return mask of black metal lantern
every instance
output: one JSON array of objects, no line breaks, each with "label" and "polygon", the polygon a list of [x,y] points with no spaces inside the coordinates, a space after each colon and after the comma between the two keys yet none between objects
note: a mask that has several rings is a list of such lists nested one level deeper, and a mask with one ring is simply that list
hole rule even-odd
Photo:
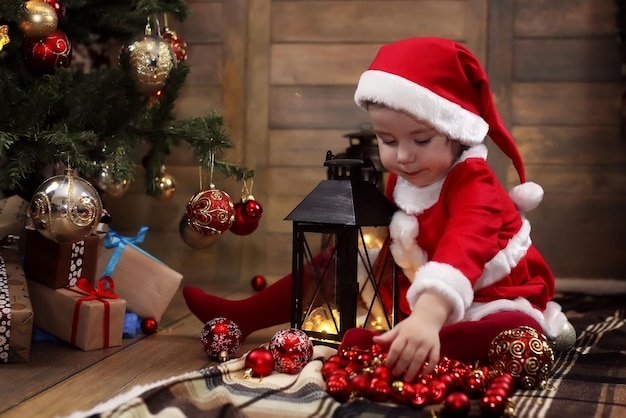
[{"label": "black metal lantern", "polygon": [[[349,139],[349,145],[345,151],[336,155],[336,159],[363,159],[364,165],[360,172],[363,179],[371,182],[377,185],[380,190],[384,192],[383,173],[385,170],[381,163],[379,155],[376,135],[369,125],[363,125],[359,131],[351,132],[342,136]],[[330,180],[333,176],[329,167],[328,174]]]},{"label": "black metal lantern", "polygon": [[[378,232],[385,234],[395,207],[372,182],[363,179],[361,171],[364,164],[363,160],[334,158],[329,150],[324,165],[328,167],[332,178],[322,181],[285,219],[293,221],[292,300],[292,315],[291,326],[305,331],[313,341],[332,346],[338,346],[346,331],[354,326],[384,330],[389,329],[395,324],[397,300],[396,283],[397,278],[396,269],[390,254],[382,254],[375,260],[369,255],[374,252],[368,240]],[[390,280],[393,291],[393,307],[385,306],[378,290],[384,280]]]}]

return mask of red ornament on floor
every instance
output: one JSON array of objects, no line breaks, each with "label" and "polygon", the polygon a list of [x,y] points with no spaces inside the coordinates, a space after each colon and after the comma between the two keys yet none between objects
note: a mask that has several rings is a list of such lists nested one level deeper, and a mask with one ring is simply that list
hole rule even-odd
[{"label": "red ornament on floor", "polygon": [[263,276],[259,275],[255,275],[251,280],[251,284],[252,288],[256,291],[260,291],[263,290],[266,286],[266,280]]},{"label": "red ornament on floor", "polygon": [[443,411],[447,416],[456,417],[464,417],[468,414],[471,407],[471,402],[469,398],[465,393],[461,392],[454,392],[449,394],[446,398],[444,402]]},{"label": "red ornament on floor", "polygon": [[248,353],[245,360],[246,376],[251,375],[257,377],[264,377],[269,375],[273,372],[275,363],[274,357],[272,355],[269,350],[263,347],[259,347],[252,350]]},{"label": "red ornament on floor", "polygon": [[144,318],[141,322],[141,327],[142,331],[146,334],[153,334],[157,332],[158,330],[158,325],[157,321],[153,318]]},{"label": "red ornament on floor", "polygon": [[275,370],[281,373],[296,374],[300,372],[309,362],[313,355],[313,346],[312,342],[304,331],[293,328],[289,328],[277,332],[270,341],[269,345],[269,349],[275,361]]},{"label": "red ornament on floor", "polygon": [[204,350],[209,358],[223,362],[229,360],[231,356],[235,354],[241,345],[242,337],[242,333],[237,324],[231,320],[223,317],[217,317],[207,322],[201,332],[201,336],[200,340]]}]

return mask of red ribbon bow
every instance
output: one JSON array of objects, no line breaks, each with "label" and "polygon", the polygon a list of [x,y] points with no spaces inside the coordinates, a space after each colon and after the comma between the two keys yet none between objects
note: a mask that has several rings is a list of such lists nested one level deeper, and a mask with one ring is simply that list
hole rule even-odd
[{"label": "red ribbon bow", "polygon": [[80,306],[84,301],[97,300],[103,303],[104,307],[103,336],[103,344],[104,348],[109,347],[110,308],[109,302],[105,299],[117,299],[119,296],[113,293],[114,287],[114,282],[110,276],[105,276],[98,280],[97,289],[86,279],[82,277],[78,279],[76,286],[79,290],[72,288],[67,289],[85,296],[77,300],[74,310],[72,324],[71,343],[75,344],[80,310]]}]

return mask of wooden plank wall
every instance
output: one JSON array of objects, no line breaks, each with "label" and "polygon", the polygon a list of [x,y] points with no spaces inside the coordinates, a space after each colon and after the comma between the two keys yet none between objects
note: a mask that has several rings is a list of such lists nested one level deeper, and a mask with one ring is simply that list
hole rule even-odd
[{"label": "wooden plank wall", "polygon": [[[265,210],[259,229],[244,238],[225,232],[209,250],[193,250],[180,239],[178,224],[186,203],[199,186],[197,165],[187,150],[175,149],[166,162],[167,171],[177,179],[178,189],[175,197],[162,203],[142,194],[142,169],[138,169],[138,181],[124,197],[107,203],[117,229],[130,234],[142,224],[151,227],[144,248],[184,274],[188,283],[245,283],[255,274],[265,275],[270,283],[291,269],[291,224],[283,219],[326,174],[322,165],[326,151],[341,152],[349,145],[343,135],[359,129],[367,116],[353,104],[354,86],[381,44],[410,36],[425,35],[448,37],[467,44],[486,65],[491,77],[497,105],[518,141],[531,179],[542,184],[547,191],[542,207],[529,214],[534,226],[533,236],[558,275],[580,277],[625,277],[624,223],[619,224],[618,215],[624,209],[624,145],[618,134],[619,65],[615,44],[614,6],[611,0],[548,1],[478,0],[379,0],[307,1],[250,0],[190,1],[191,16],[184,24],[172,25],[187,42],[191,72],[176,107],[179,117],[196,116],[212,110],[221,111],[236,147],[223,157],[256,170],[253,193]],[[493,149],[489,159],[504,181],[515,184],[506,160]],[[237,200],[241,193],[241,185],[218,177],[213,182]]]},{"label": "wooden plank wall", "polygon": [[[626,207],[626,143],[619,135],[620,100],[622,92],[620,55],[616,35],[616,6],[613,0],[550,1],[546,0],[491,1],[490,42],[500,46],[501,56],[489,62],[489,71],[500,77],[499,83],[503,86],[506,104],[500,107],[517,142],[525,162],[528,178],[542,185],[546,192],[543,204],[528,214],[533,226],[533,240],[560,277],[626,277],[625,213]],[[513,171],[508,171],[508,185],[516,185],[517,177]]]}]

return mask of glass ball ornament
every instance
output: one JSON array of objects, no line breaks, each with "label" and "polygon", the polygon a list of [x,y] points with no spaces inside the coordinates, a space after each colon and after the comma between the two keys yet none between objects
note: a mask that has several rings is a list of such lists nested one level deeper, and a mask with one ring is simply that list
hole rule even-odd
[{"label": "glass ball ornament", "polygon": [[58,19],[57,13],[53,5],[41,0],[30,0],[25,3],[26,11],[25,19],[18,23],[18,26],[24,35],[28,38],[36,40],[43,39],[49,36],[57,29]]},{"label": "glass ball ornament", "polygon": [[575,343],[577,338],[576,331],[572,325],[568,320],[562,328],[559,334],[554,338],[549,341],[551,346],[555,352],[560,353],[567,351],[573,347]]},{"label": "glass ball ornament", "polygon": [[488,357],[493,369],[501,373],[509,373],[514,379],[516,387],[528,389],[544,387],[550,374],[554,361],[554,352],[545,335],[528,326],[521,326],[501,332],[491,342]]},{"label": "glass ball ornament", "polygon": [[118,180],[114,179],[109,165],[105,163],[101,165],[100,170],[93,179],[94,186],[95,186],[102,191],[105,197],[117,198],[123,196],[130,187],[131,181],[128,179]]},{"label": "glass ball ornament", "polygon": [[179,223],[179,232],[182,240],[186,244],[192,248],[197,249],[205,249],[215,245],[219,237],[219,234],[213,235],[204,235],[198,232],[191,227],[188,220],[187,216],[183,215]]},{"label": "glass ball ornament", "polygon": [[133,80],[137,89],[140,93],[150,95],[158,91],[164,87],[176,60],[171,44],[162,38],[154,35],[148,34],[135,38],[122,47],[119,56],[119,63],[123,70],[127,71]]},{"label": "glass ball ornament", "polygon": [[57,16],[58,22],[60,22],[65,18],[66,12],[66,7],[64,3],[59,1],[60,0],[44,0],[45,2],[46,3],[51,5],[54,9]]},{"label": "glass ball ornament", "polygon": [[36,190],[31,200],[29,214],[34,227],[45,237],[59,243],[71,243],[79,241],[92,234],[96,229],[103,213],[102,201],[97,191],[87,180],[70,174],[51,177],[43,182]]},{"label": "glass ball ornament", "polygon": [[213,360],[226,361],[237,352],[241,344],[243,334],[237,324],[233,321],[224,317],[216,317],[205,324],[201,332],[200,339],[203,348],[208,357]]},{"label": "glass ball ornament", "polygon": [[176,58],[178,62],[182,62],[186,61],[187,57],[187,43],[183,39],[178,36],[176,32],[166,27],[163,32],[162,38],[171,44],[173,50]]},{"label": "glass ball ornament", "polygon": [[234,221],[235,217],[234,206],[230,197],[227,192],[211,187],[195,194],[188,202],[186,206],[186,215],[190,227],[197,232],[203,235],[213,235],[220,234],[230,228]]},{"label": "glass ball ornament", "polygon": [[171,198],[174,194],[176,190],[176,183],[174,177],[168,173],[162,172],[157,176],[156,181],[156,187],[157,191],[153,196],[155,199],[163,201]]},{"label": "glass ball ornament", "polygon": [[274,358],[275,362],[275,370],[281,373],[292,374],[297,374],[308,364],[313,355],[313,346],[312,342],[306,333],[300,329],[292,328],[288,328],[276,332],[269,342],[269,350]]},{"label": "glass ball ornament", "polygon": [[26,38],[23,43],[23,49],[24,61],[28,70],[34,73],[43,74],[51,73],[58,68],[67,68],[71,62],[72,54],[72,45],[66,34],[57,28],[53,33],[43,39]]},{"label": "glass ball ornament", "polygon": [[230,231],[236,235],[242,236],[251,234],[253,232],[258,228],[259,224],[259,219],[249,219],[243,215],[245,202],[241,201],[234,204],[235,217],[233,223],[230,228]]}]

